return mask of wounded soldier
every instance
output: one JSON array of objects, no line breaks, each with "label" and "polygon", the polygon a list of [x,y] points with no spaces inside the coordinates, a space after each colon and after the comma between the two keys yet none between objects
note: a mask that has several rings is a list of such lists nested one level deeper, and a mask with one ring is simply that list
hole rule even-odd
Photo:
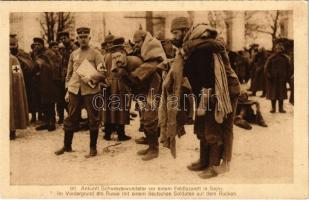
[{"label": "wounded soldier", "polygon": [[[248,130],[252,129],[252,126],[248,123],[253,123],[259,125],[263,127],[267,127],[267,125],[264,120],[261,113],[260,109],[260,105],[259,102],[253,100],[249,100],[248,98],[248,94],[244,91],[242,91],[239,97],[236,111],[236,115],[234,119],[234,123],[235,125]],[[255,111],[254,109],[255,106]]]}]

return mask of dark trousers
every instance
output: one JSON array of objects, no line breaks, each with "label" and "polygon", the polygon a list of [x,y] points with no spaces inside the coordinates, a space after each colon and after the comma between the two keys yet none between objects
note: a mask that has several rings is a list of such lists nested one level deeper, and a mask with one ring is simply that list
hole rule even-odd
[{"label": "dark trousers", "polygon": [[125,134],[125,125],[121,124],[105,123],[105,132],[106,136],[111,136],[112,132],[116,131],[119,137],[120,136]]},{"label": "dark trousers", "polygon": [[150,148],[157,148],[158,146],[158,112],[157,110],[153,110],[150,109],[146,110],[142,110],[141,113],[141,123],[143,124],[144,128],[144,130],[148,144]]},{"label": "dark trousers", "polygon": [[65,84],[66,83],[58,81],[60,82],[57,83],[57,87],[59,91],[59,96],[56,106],[58,116],[60,120],[63,120],[64,118],[64,111],[65,109],[68,113],[68,105],[66,101],[65,100],[65,96],[66,92],[65,88]]},{"label": "dark trousers", "polygon": [[79,124],[81,112],[81,108],[83,104],[84,106],[87,111],[89,126],[90,131],[96,131],[99,129],[100,121],[99,110],[96,110],[92,103],[93,101],[93,97],[97,94],[83,95],[83,97],[80,93],[77,95],[70,93],[69,94],[68,112],[68,116],[64,121],[64,130],[67,131],[71,131],[73,132],[78,130],[79,128]]},{"label": "dark trousers", "polygon": [[47,125],[52,126],[50,125],[55,125],[55,103],[50,103],[46,104],[42,104],[42,106],[44,117],[44,121]]}]

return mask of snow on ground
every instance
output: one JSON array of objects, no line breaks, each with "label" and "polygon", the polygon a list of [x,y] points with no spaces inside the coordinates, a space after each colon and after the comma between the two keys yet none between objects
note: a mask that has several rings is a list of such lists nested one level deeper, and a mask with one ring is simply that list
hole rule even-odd
[{"label": "snow on ground", "polygon": [[56,156],[53,152],[63,146],[63,131],[62,126],[57,127],[56,131],[52,132],[44,131],[36,132],[33,125],[26,130],[18,131],[16,140],[10,142],[10,177],[11,184],[51,185],[58,184],[170,184],[198,184],[219,183],[223,184],[240,183],[244,184],[281,183],[293,183],[293,107],[285,100],[286,114],[277,113],[273,114],[269,113],[270,107],[270,102],[264,98],[252,97],[260,102],[263,115],[269,127],[265,128],[254,125],[252,130],[245,130],[234,126],[234,144],[233,155],[230,172],[211,179],[205,180],[199,178],[196,172],[189,171],[186,166],[199,158],[199,142],[194,134],[192,124],[186,127],[187,134],[181,138],[177,140],[177,159],[173,158],[168,149],[160,146],[159,158],[145,162],[135,153],[146,146],[135,144],[134,140],[143,134],[138,131],[139,119],[135,118],[130,125],[126,127],[127,134],[132,136],[132,140],[124,142],[117,146],[109,147],[110,152],[103,149],[107,146],[118,142],[103,140],[103,132],[100,131],[98,142],[98,156],[88,159],[83,156],[89,152],[89,135],[87,131],[75,133],[73,141],[74,153],[66,153],[61,156]]}]

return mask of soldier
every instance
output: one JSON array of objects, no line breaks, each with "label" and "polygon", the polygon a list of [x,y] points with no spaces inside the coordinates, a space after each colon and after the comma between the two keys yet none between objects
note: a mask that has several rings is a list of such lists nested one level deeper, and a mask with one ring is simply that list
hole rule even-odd
[{"label": "soldier", "polygon": [[[195,132],[200,140],[200,159],[196,162],[188,166],[189,170],[198,171],[205,170],[199,176],[202,178],[210,178],[215,176],[219,173],[225,172],[229,170],[229,164],[231,160],[233,133],[233,121],[236,108],[237,100],[240,90],[240,85],[237,76],[231,67],[228,58],[223,42],[217,39],[217,32],[205,24],[201,24],[191,27],[188,19],[184,17],[178,17],[172,20],[171,31],[175,38],[179,42],[180,46],[179,53],[176,57],[174,63],[179,63],[178,65],[174,64],[164,81],[164,87],[169,91],[173,88],[177,87],[181,82],[178,77],[182,74],[188,78],[194,95],[197,99],[198,109],[205,111],[201,113],[197,112],[194,127]],[[208,102],[210,105],[203,105]],[[203,96],[204,102],[202,101]]]},{"label": "soldier", "polygon": [[[105,63],[107,70],[108,87],[105,90],[106,101],[105,104],[107,106],[103,113],[103,120],[105,127],[105,134],[103,138],[108,141],[111,140],[111,136],[114,131],[116,131],[118,135],[118,140],[123,141],[130,140],[132,137],[125,135],[125,125],[129,124],[130,120],[130,116],[129,114],[131,101],[130,99],[126,99],[126,95],[131,92],[127,89],[118,75],[112,69],[118,66],[114,65],[113,67],[111,48],[110,44],[108,44],[108,52],[105,56]],[[124,42],[124,38],[120,37],[109,36],[113,38],[112,45],[115,46],[119,45],[123,46]],[[112,102],[116,99],[112,97],[116,97],[121,101]],[[106,39],[106,43],[110,43],[107,37]]]},{"label": "soldier", "polygon": [[16,137],[16,129],[26,129],[29,123],[28,105],[23,74],[22,70],[17,58],[14,56],[10,54],[9,62],[10,72],[10,140],[14,140]]},{"label": "soldier", "polygon": [[95,76],[99,76],[103,79],[105,78],[101,72],[104,72],[103,58],[100,52],[89,45],[90,39],[90,28],[86,27],[81,27],[76,30],[78,35],[78,41],[81,46],[70,55],[66,79],[66,85],[67,91],[65,98],[68,103],[68,116],[64,122],[64,146],[59,150],[54,153],[59,156],[65,152],[72,152],[72,141],[74,132],[78,131],[82,102],[86,108],[89,121],[90,137],[90,153],[86,157],[88,158],[97,155],[97,141],[100,119],[99,110],[95,108],[92,103],[95,96],[101,91],[98,83],[92,75],[86,75],[78,73],[77,71],[80,67],[89,68],[89,71],[94,71],[88,67],[93,67],[96,72]]},{"label": "soldier", "polygon": [[[236,114],[234,121],[234,124],[242,128],[250,130],[253,127],[248,123],[254,123],[263,127],[267,127],[267,125],[264,120],[262,116],[262,114],[260,110],[260,105],[258,101],[250,100],[247,93],[243,90],[239,96],[239,97],[237,105]],[[254,105],[255,107],[255,112],[254,109]]]},{"label": "soldier", "polygon": [[55,124],[55,104],[57,96],[57,92],[56,83],[53,76],[54,72],[54,68],[55,66],[53,60],[55,54],[51,50],[47,50],[44,46],[44,39],[36,37],[38,38],[33,38],[34,48],[35,63],[34,65],[33,74],[36,74],[38,79],[39,99],[40,107],[44,115],[44,120],[43,124],[37,127],[36,130],[43,130],[48,129],[48,131],[53,131],[56,129]]},{"label": "soldier", "polygon": [[281,43],[277,43],[275,46],[275,51],[267,60],[265,65],[265,69],[264,73],[265,73],[267,89],[266,90],[266,98],[270,100],[271,100],[271,104],[272,108],[270,112],[275,114],[276,110],[276,103],[278,100],[279,106],[279,111],[280,113],[284,113],[286,112],[283,107],[283,103],[284,99],[287,99],[287,89],[286,84],[290,81],[292,73],[292,66],[290,60],[290,59],[284,52],[284,47]]},{"label": "soldier", "polygon": [[70,39],[69,34],[69,32],[63,31],[64,32],[59,32],[58,37],[61,42],[63,47],[59,49],[59,51],[62,57],[60,73],[62,74],[60,76],[61,78],[57,85],[59,92],[59,100],[57,103],[57,111],[59,116],[58,123],[59,124],[63,123],[64,117],[64,109],[68,110],[67,109],[67,104],[64,99],[66,91],[65,90],[65,80],[67,72],[68,64],[70,55],[74,50],[78,48]]},{"label": "soldier", "polygon": [[24,79],[27,97],[29,111],[31,114],[31,122],[35,122],[36,120],[36,114],[35,110],[32,105],[31,96],[31,88],[32,76],[31,72],[33,68],[33,62],[31,56],[18,47],[18,39],[16,38],[16,34],[10,34],[10,53],[15,56],[18,60],[20,64],[20,68],[21,67]]},{"label": "soldier", "polygon": [[115,37],[115,36],[111,34],[111,32],[109,32],[109,33],[106,37],[105,35],[104,42],[101,43],[101,49],[102,55],[104,55],[109,52],[110,48],[113,44],[113,40]]}]

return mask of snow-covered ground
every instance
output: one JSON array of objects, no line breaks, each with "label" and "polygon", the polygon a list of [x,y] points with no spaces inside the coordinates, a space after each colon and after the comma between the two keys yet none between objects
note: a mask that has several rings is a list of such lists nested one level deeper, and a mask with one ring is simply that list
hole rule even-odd
[{"label": "snow-covered ground", "polygon": [[293,183],[293,107],[285,100],[286,114],[277,113],[273,114],[269,113],[270,107],[270,102],[264,98],[253,97],[260,102],[263,115],[269,127],[265,128],[253,124],[253,130],[245,130],[234,126],[234,144],[233,155],[230,172],[208,180],[200,179],[196,172],[189,171],[186,166],[192,162],[197,160],[199,155],[199,142],[193,133],[191,125],[186,127],[187,134],[177,140],[177,159],[173,158],[168,149],[160,146],[159,158],[145,162],[135,153],[146,146],[135,144],[134,140],[142,135],[138,130],[140,120],[136,117],[126,129],[127,134],[132,136],[132,140],[123,142],[119,145],[109,148],[109,152],[103,149],[107,146],[118,142],[103,140],[103,132],[100,131],[98,142],[98,156],[88,159],[83,156],[89,152],[89,135],[87,131],[75,133],[73,141],[73,148],[75,152],[57,156],[53,152],[63,146],[63,131],[62,126],[57,127],[56,131],[52,132],[44,131],[36,132],[33,125],[26,130],[17,132],[17,139],[10,142],[10,177],[11,184],[29,184],[33,185],[68,184],[172,184],[233,183],[260,183]]}]

